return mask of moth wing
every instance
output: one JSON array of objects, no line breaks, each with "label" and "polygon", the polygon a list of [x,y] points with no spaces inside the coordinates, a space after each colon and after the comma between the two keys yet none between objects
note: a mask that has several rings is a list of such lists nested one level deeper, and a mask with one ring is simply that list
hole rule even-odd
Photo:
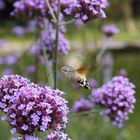
[{"label": "moth wing", "polygon": [[90,70],[89,67],[81,67],[77,69],[76,70],[76,71],[80,78],[85,79],[86,79],[87,76]]}]

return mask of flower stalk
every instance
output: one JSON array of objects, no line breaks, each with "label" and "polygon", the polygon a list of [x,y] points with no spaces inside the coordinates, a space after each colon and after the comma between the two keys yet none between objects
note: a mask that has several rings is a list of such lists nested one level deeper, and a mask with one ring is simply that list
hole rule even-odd
[{"label": "flower stalk", "polygon": [[59,17],[61,8],[60,1],[61,0],[58,0],[58,4],[57,7],[58,5],[57,10],[57,20],[55,24],[56,28],[56,39],[55,43],[54,56],[54,70],[53,68],[54,72],[54,89],[58,88],[57,87],[57,75],[58,61],[58,52],[59,38],[59,25],[60,27],[59,22]]},{"label": "flower stalk", "polygon": [[[49,64],[47,55],[45,47],[43,43],[42,44],[43,53],[45,62],[45,66],[46,76],[47,82],[52,88],[54,86],[53,75],[52,71]],[[43,42],[43,41],[42,40],[42,42]]]}]

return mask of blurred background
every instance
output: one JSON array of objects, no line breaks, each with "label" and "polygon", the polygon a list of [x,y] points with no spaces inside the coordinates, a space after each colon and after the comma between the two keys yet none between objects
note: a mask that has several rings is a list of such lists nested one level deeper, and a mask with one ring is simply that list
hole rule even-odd
[{"label": "blurred background", "polygon": [[[88,76],[88,80],[91,81],[97,80],[97,83],[93,83],[93,89],[101,85],[116,75],[123,75],[128,77],[136,86],[136,100],[137,100],[134,112],[126,122],[123,128],[114,127],[111,122],[103,120],[103,118],[96,113],[93,113],[87,116],[73,115],[75,116],[69,116],[69,123],[66,131],[73,140],[140,140],[140,108],[139,110],[140,102],[140,80],[139,76],[140,70],[140,12],[140,0],[109,0],[110,5],[106,10],[108,18],[100,20],[99,19],[88,22],[84,24],[78,21],[67,25],[67,29],[66,36],[70,42],[70,53],[64,56],[60,56],[59,63],[60,67],[66,64],[80,66],[90,66],[91,68]],[[45,74],[44,63],[42,59],[38,60],[35,56],[35,52],[34,47],[39,37],[39,33],[33,20],[29,22],[22,19],[17,19],[9,15],[13,9],[13,2],[16,0],[0,0],[0,70],[0,75],[2,76],[6,74],[19,74],[28,77],[34,82],[41,84],[45,83]],[[87,90],[74,85],[69,81],[62,77],[61,73],[58,74],[59,85],[59,89],[63,90],[67,94],[63,96],[69,101],[69,107],[72,108],[74,101],[78,100],[81,97],[88,97],[91,93]],[[119,32],[111,38],[107,39],[102,31],[102,27],[109,24],[114,24],[119,30]],[[10,129],[5,122],[0,122],[0,140],[8,140],[11,138]],[[105,46],[104,56],[102,60],[102,69],[95,72],[96,67],[95,60],[98,49],[104,48]]]}]

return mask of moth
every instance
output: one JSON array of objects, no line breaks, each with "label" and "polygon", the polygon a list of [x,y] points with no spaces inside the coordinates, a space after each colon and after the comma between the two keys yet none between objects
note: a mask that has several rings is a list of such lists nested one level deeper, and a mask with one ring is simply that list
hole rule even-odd
[{"label": "moth", "polygon": [[82,67],[77,69],[71,66],[63,66],[61,69],[61,71],[65,76],[67,78],[73,81],[73,82],[78,84],[83,87],[87,89],[91,89],[90,88],[89,84],[86,78],[87,72],[88,74],[89,69],[85,67]]}]

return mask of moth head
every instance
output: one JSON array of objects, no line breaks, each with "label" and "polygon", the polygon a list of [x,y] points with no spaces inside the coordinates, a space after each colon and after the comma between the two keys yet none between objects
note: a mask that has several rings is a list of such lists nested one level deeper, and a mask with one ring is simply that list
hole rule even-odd
[{"label": "moth head", "polygon": [[64,66],[61,68],[61,72],[70,72],[74,70],[75,69],[71,66]]}]

